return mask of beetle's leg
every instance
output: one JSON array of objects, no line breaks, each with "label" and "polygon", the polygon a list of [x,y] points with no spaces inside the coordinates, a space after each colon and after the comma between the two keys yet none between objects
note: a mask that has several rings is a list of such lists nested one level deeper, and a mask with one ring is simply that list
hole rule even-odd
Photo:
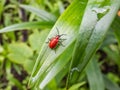
[{"label": "beetle's leg", "polygon": [[49,39],[50,42],[51,40],[51,38],[47,38]]},{"label": "beetle's leg", "polygon": [[45,43],[49,43],[50,40],[51,42],[51,38],[48,38],[48,41]]},{"label": "beetle's leg", "polygon": [[49,43],[49,41],[48,41],[44,43]]},{"label": "beetle's leg", "polygon": [[59,41],[60,45],[65,46],[61,43],[67,39],[59,39]]},{"label": "beetle's leg", "polygon": [[59,30],[56,26],[56,29],[59,36]]},{"label": "beetle's leg", "polygon": [[59,41],[63,42],[63,41],[67,39],[59,39]]},{"label": "beetle's leg", "polygon": [[64,47],[66,46],[61,43],[65,40],[67,39],[59,39],[58,45],[59,44]]},{"label": "beetle's leg", "polygon": [[65,44],[64,46],[60,40],[58,43],[58,44],[64,47],[65,47]]},{"label": "beetle's leg", "polygon": [[60,37],[64,35],[68,35],[66,34],[61,34]]}]

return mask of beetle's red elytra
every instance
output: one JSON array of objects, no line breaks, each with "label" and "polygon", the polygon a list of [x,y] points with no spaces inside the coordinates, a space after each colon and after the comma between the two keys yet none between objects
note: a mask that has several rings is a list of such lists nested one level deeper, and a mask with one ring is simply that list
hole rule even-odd
[{"label": "beetle's red elytra", "polygon": [[54,49],[59,45],[65,46],[61,43],[65,40],[67,39],[63,39],[60,37],[67,34],[61,34],[60,36],[58,28],[56,28],[58,33],[57,35],[49,39],[49,43],[48,41],[49,45],[48,43],[49,48]]},{"label": "beetle's red elytra", "polygon": [[59,41],[60,36],[58,35],[54,37],[50,40],[49,45],[49,47],[52,49],[56,47]]}]

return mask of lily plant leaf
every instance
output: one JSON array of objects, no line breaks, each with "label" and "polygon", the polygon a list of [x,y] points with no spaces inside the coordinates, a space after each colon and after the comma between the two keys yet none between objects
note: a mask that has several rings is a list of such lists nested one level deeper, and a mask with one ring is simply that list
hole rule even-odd
[{"label": "lily plant leaf", "polygon": [[120,26],[120,19],[117,15],[114,21],[113,20],[112,26],[111,26],[114,31],[114,33],[118,41],[120,47],[120,28],[119,30]]},{"label": "lily plant leaf", "polygon": [[7,32],[20,30],[29,29],[29,30],[31,29],[44,28],[48,27],[46,28],[54,26],[53,25],[53,23],[49,22],[45,22],[37,21],[35,22],[27,22],[16,24],[9,26],[6,27],[2,29],[0,29],[0,33],[4,33]]},{"label": "lily plant leaf", "polygon": [[56,19],[56,17],[52,14],[44,10],[35,8],[31,6],[25,5],[20,5],[20,7],[25,9],[35,14],[43,20],[46,21],[55,21]]},{"label": "lily plant leaf", "polygon": [[90,90],[105,90],[105,86],[102,73],[101,73],[98,62],[96,61],[98,60],[96,55],[95,57],[93,57],[91,61],[89,63],[85,71],[86,71],[87,76],[90,87]]},{"label": "lily plant leaf", "polygon": [[112,89],[116,90],[120,90],[120,87],[116,84],[113,82],[108,78],[104,75],[103,76],[105,84],[107,90],[114,90]]},{"label": "lily plant leaf", "polygon": [[[73,44],[76,38],[78,31],[79,26],[81,22],[84,12],[85,8],[86,8],[87,0],[83,1],[75,0],[63,13],[57,21],[47,37],[45,42],[48,42],[49,41],[48,38],[56,37],[54,36],[59,33],[60,35],[63,34],[65,35],[61,36],[61,39],[66,39],[62,42],[64,46],[64,47],[59,45],[56,49],[56,53],[54,50],[55,49],[50,49],[48,45],[49,44],[44,43],[41,50],[34,67],[29,83],[29,86],[38,87],[40,89],[42,89],[46,86],[42,86],[44,85],[40,83],[43,81],[43,77],[46,77],[46,73],[49,72],[51,66],[58,60],[57,58],[62,55],[62,53],[66,51],[69,47],[70,49],[71,44]],[[68,62],[68,60],[69,59],[65,59],[66,61],[64,62]],[[58,69],[59,71],[62,69]],[[70,54],[69,54],[70,56],[72,55]],[[47,83],[50,81],[46,82]],[[54,72],[53,73],[54,75]]]},{"label": "lily plant leaf", "polygon": [[[72,82],[70,83],[75,83],[80,75],[82,71],[83,71],[87,64],[91,59],[102,43],[111,24],[115,17],[120,5],[120,1],[118,0],[101,0],[95,1],[97,0],[89,0],[87,7],[86,6],[86,11],[82,20],[82,22],[79,29],[79,35],[78,35],[74,50],[73,55],[71,66],[71,70],[75,68],[77,68],[79,70],[78,74],[72,74],[72,78],[71,80],[67,79]],[[101,17],[98,16],[101,15]]]}]

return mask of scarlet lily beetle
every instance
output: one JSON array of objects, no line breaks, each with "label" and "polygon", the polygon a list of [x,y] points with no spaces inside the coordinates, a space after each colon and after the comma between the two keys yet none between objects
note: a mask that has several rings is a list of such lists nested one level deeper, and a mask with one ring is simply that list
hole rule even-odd
[{"label": "scarlet lily beetle", "polygon": [[63,39],[60,37],[67,34],[61,34],[60,36],[58,28],[56,28],[57,30],[58,35],[57,33],[57,35],[51,38],[47,38],[50,40],[46,43],[50,43],[48,44],[49,48],[54,49],[59,45],[65,46],[61,43],[65,40],[67,39]]}]

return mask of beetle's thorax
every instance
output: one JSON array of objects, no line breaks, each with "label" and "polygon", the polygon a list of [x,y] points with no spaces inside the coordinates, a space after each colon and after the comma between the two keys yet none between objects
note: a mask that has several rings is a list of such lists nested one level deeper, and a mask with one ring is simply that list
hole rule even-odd
[{"label": "beetle's thorax", "polygon": [[60,37],[60,35],[58,35],[54,38],[59,39]]}]

